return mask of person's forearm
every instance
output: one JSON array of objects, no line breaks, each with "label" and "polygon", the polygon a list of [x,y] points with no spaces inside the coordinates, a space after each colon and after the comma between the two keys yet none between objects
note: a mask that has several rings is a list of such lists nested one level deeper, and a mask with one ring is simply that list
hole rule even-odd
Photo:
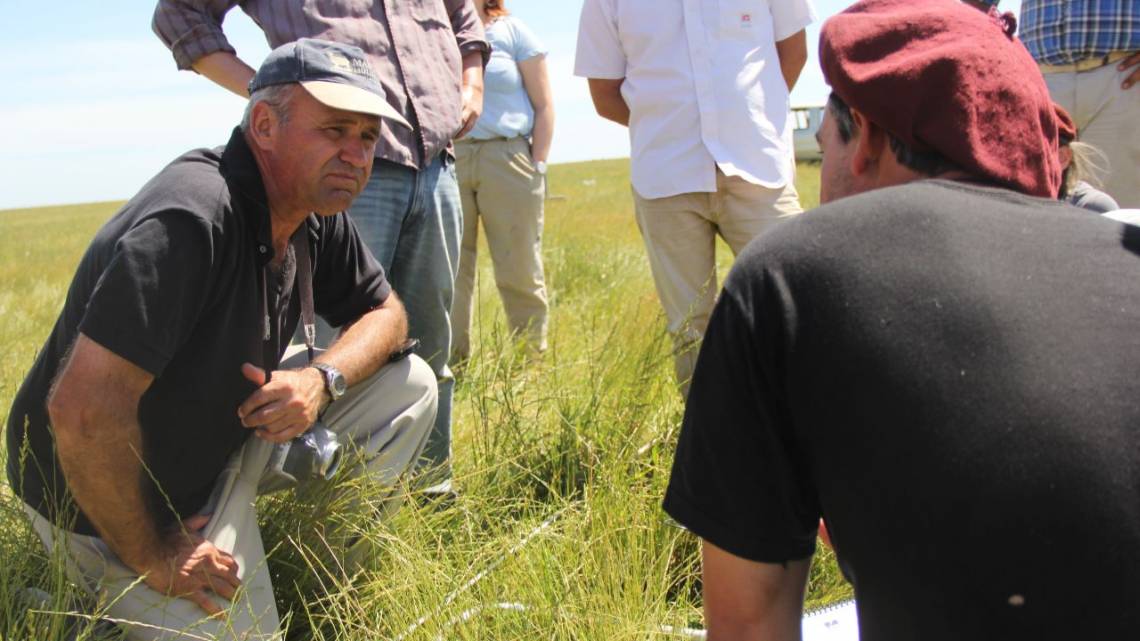
[{"label": "person's forearm", "polygon": [[137,418],[137,404],[128,407],[115,404],[105,393],[85,407],[76,407],[76,401],[51,403],[50,410],[58,456],[68,487],[75,501],[113,552],[130,568],[141,573],[163,557],[163,540],[148,505],[149,476],[142,463],[142,440]]},{"label": "person's forearm", "polygon": [[595,102],[597,113],[606,119],[621,125],[628,127],[631,113],[628,105],[619,93],[616,97],[612,96],[603,103]]},{"label": "person's forearm", "polygon": [[255,73],[253,69],[234,54],[224,51],[219,51],[206,55],[194,62],[192,69],[224,88],[244,98],[249,98],[248,85]]},{"label": "person's forearm", "polygon": [[383,305],[365,314],[347,327],[329,349],[316,358],[317,361],[331,364],[341,372],[350,386],[365,379],[387,363],[389,357],[407,339],[407,322],[403,305],[393,291]]},{"label": "person's forearm", "polygon": [[803,598],[811,558],[771,564],[754,562],[733,555],[706,541],[702,541],[702,574],[705,621],[709,641],[745,640],[750,641],[794,641],[799,640]]},{"label": "person's forearm", "polygon": [[604,118],[625,126],[629,126],[630,110],[621,93],[621,86],[624,80],[597,79],[592,78],[588,79],[591,96],[597,113]]},{"label": "person's forearm", "polygon": [[483,92],[484,69],[483,58],[483,53],[478,50],[473,50],[464,55],[462,59],[462,87],[465,89],[469,88],[476,89],[481,99]]},{"label": "person's forearm", "polygon": [[548,158],[553,136],[554,126],[554,111],[552,105],[548,105],[539,111],[536,111],[534,124],[532,132],[532,144],[531,148],[532,158],[535,162],[546,162]]},{"label": "person's forearm", "polygon": [[484,61],[482,51],[474,50],[464,55],[461,82],[461,123],[460,128],[453,137],[457,139],[462,138],[474,127],[482,111],[483,105],[483,83]]},{"label": "person's forearm", "polygon": [[789,92],[793,89],[800,75],[806,64],[808,56],[805,31],[801,30],[787,39],[776,42],[776,48],[782,74]]}]

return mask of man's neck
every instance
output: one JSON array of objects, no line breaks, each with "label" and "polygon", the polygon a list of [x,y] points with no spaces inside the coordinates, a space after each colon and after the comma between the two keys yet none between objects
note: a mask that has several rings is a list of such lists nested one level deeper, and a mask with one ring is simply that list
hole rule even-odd
[{"label": "man's neck", "polygon": [[264,185],[270,215],[271,235],[274,252],[274,264],[279,266],[283,260],[291,238],[295,231],[302,225],[309,215],[309,211],[295,206],[283,186],[279,184],[269,166],[268,159],[260,148],[255,145],[247,133],[247,142],[252,152]]}]

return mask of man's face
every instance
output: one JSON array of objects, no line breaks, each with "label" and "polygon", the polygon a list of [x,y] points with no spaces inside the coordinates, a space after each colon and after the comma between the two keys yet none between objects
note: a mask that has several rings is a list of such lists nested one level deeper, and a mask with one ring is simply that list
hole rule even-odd
[{"label": "man's face", "polygon": [[851,156],[856,140],[854,136],[846,143],[842,140],[830,106],[825,109],[825,115],[816,136],[822,154],[820,184],[820,203],[823,204],[858,192],[855,177],[852,173]]},{"label": "man's face", "polygon": [[375,148],[380,132],[380,120],[378,116],[340,110],[321,104],[299,85],[295,91],[285,123],[280,123],[271,158],[273,178],[292,207],[325,215],[330,215],[346,210],[368,181]]}]

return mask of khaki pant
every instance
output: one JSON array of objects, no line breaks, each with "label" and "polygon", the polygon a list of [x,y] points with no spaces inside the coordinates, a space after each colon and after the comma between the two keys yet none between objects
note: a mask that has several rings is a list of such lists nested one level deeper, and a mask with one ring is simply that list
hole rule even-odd
[{"label": "khaki pant", "polygon": [[[274,445],[252,437],[232,458],[219,477],[211,501],[201,512],[213,514],[202,535],[220,549],[236,557],[243,586],[232,604],[218,598],[218,604],[229,609],[225,620],[204,619],[204,612],[190,601],[165,596],[148,587],[112,553],[103,540],[57,529],[29,506],[24,505],[34,528],[49,551],[60,541],[66,543],[68,576],[100,600],[110,618],[124,626],[131,641],[168,641],[190,639],[267,641],[280,639],[279,619],[254,506],[257,494],[279,488],[264,487],[264,471]],[[411,467],[422,450],[435,417],[437,393],[436,377],[425,361],[415,356],[385,367],[350,390],[328,409],[323,419],[328,427],[339,434],[342,445],[352,442],[363,458],[355,474],[366,474],[383,486],[394,486],[403,472]],[[281,367],[298,367],[305,363],[303,349]],[[394,491],[390,504],[400,499]]]},{"label": "khaki pant", "polygon": [[492,261],[496,283],[511,331],[523,336],[531,347],[540,351],[546,348],[548,306],[541,255],[541,240],[543,225],[544,178],[534,169],[527,140],[520,137],[511,139],[467,140],[456,143],[456,165],[463,210],[463,230],[458,273],[452,310],[453,358],[459,360],[469,357],[471,323],[475,302],[475,292],[478,222],[482,220]]},{"label": "khaki pant", "polygon": [[1109,165],[1107,172],[1101,176],[1105,191],[1116,200],[1122,208],[1140,208],[1140,107],[1140,85],[1126,90],[1121,88],[1121,83],[1134,68],[1120,72],[1115,62],[1094,69],[1082,72],[1064,72],[1043,74],[1053,100],[1070,112],[1078,128],[1078,139],[1094,146],[1106,155]]},{"label": "khaki pant", "polygon": [[634,192],[636,217],[646,248],[657,291],[666,315],[668,330],[673,335],[675,373],[683,395],[687,396],[688,386],[695,364],[700,340],[707,326],[717,292],[715,257],[715,237],[719,233],[736,256],[757,235],[780,220],[803,212],[794,185],[778,188],[768,188],[750,183],[738,177],[727,177],[718,168],[716,193],[688,193],[663,198],[647,199]]}]

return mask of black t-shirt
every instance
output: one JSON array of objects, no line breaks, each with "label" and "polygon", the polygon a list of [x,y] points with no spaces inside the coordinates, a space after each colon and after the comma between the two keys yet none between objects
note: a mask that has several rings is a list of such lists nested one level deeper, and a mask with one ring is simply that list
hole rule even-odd
[{"label": "black t-shirt", "polygon": [[[300,300],[272,269],[264,269],[274,256],[264,184],[242,133],[236,129],[225,148],[194,150],[173,161],[99,230],[81,261],[56,324],[13,402],[7,429],[8,477],[16,493],[48,518],[81,534],[96,534],[82,512],[71,525],[74,509],[56,459],[45,405],[51,382],[79,332],[156,377],[138,404],[145,462],[157,484],[154,498],[161,507],[160,519],[191,514],[203,506],[226,460],[250,435],[237,419],[236,408],[256,388],[240,374],[242,362],[262,365],[267,351],[276,358],[266,365],[275,368],[299,321]],[[382,271],[344,212],[330,217],[310,216],[297,233],[309,236],[315,310],[336,327],[383,303],[391,291]],[[266,277],[271,336],[265,349],[262,277]],[[291,255],[284,262],[285,272],[293,273]]]},{"label": "black t-shirt", "polygon": [[696,534],[735,555],[763,563],[808,558],[814,550],[818,519],[825,516],[839,556],[852,571],[863,641],[890,639],[1012,639],[1133,638],[1140,629],[1140,298],[1140,230],[1065,205],[997,189],[942,181],[923,181],[846,198],[789,221],[753,242],[736,262],[713,314],[692,383],[664,509]]}]

